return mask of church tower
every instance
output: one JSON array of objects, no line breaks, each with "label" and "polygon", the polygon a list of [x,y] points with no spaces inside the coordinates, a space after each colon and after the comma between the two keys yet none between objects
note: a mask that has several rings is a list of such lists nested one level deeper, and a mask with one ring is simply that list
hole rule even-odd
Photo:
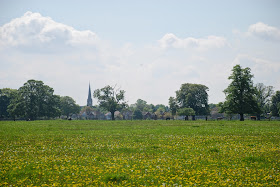
[{"label": "church tower", "polygon": [[89,89],[87,102],[87,106],[92,106],[92,99],[91,94],[90,83],[89,85]]}]

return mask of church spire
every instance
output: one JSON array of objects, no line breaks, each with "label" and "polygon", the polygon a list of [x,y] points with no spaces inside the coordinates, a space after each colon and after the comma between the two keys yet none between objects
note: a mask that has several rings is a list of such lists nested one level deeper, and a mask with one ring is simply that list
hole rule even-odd
[{"label": "church spire", "polygon": [[89,84],[89,89],[87,102],[87,106],[92,106],[92,99],[91,95],[90,82]]}]

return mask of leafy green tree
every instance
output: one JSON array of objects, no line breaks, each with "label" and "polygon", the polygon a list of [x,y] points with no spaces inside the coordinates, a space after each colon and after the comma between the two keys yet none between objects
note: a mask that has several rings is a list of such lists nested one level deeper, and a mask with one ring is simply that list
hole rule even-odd
[{"label": "leafy green tree", "polygon": [[48,99],[50,100],[45,103],[46,105],[45,109],[46,111],[43,116],[45,116],[49,118],[53,118],[58,117],[61,115],[60,104],[60,96],[58,95],[53,95]]},{"label": "leafy green tree", "polygon": [[256,99],[260,109],[258,114],[257,115],[258,120],[260,120],[261,115],[266,115],[267,112],[269,112],[269,103],[271,102],[271,98],[273,94],[273,87],[271,86],[266,86],[262,83],[257,83],[255,87],[256,87]]},{"label": "leafy green tree", "polygon": [[244,114],[248,114],[257,113],[259,112],[259,109],[257,101],[255,97],[256,93],[256,89],[253,85],[253,80],[252,82],[253,74],[252,76],[251,71],[248,67],[243,69],[240,65],[237,65],[233,67],[232,72],[228,79],[232,81],[228,87],[223,91],[226,95],[226,100],[223,104],[223,108],[226,113],[235,114],[237,114],[236,113],[240,115],[240,121],[244,121]]},{"label": "leafy green tree", "polygon": [[114,115],[115,111],[120,110],[126,107],[127,105],[127,104],[124,99],[125,99],[125,95],[124,97],[125,91],[123,90],[116,90],[115,87],[112,87],[108,85],[103,88],[95,90],[93,96],[95,98],[97,98],[99,103],[100,107],[110,112],[111,114],[111,119],[114,120],[116,120],[115,119]]},{"label": "leafy green tree", "polygon": [[159,109],[164,112],[168,112],[169,111],[169,107],[162,104],[157,104],[156,106],[155,104],[153,111],[154,109],[154,112],[158,111]]},{"label": "leafy green tree", "polygon": [[174,97],[170,97],[169,100],[169,107],[171,111],[172,116],[176,115],[176,114],[178,107],[176,99]]},{"label": "leafy green tree", "polygon": [[72,114],[76,114],[80,112],[80,106],[76,104],[75,100],[72,98],[68,96],[64,96],[60,97],[60,106],[61,114],[67,116],[67,118]]},{"label": "leafy green tree", "polygon": [[158,107],[154,114],[155,114],[157,119],[163,119],[164,117],[164,115],[166,111],[165,109],[166,109],[164,105],[157,105]]},{"label": "leafy green tree", "polygon": [[48,86],[43,83],[42,81],[32,80],[28,80],[23,86],[18,89],[18,94],[16,98],[14,98],[8,108],[9,113],[14,116],[19,116],[27,118],[31,120],[33,120],[39,117],[55,117],[60,115],[59,104],[59,96],[56,96],[53,94],[54,90]]},{"label": "leafy green tree", "polygon": [[234,115],[234,113],[230,110],[227,109],[231,106],[226,105],[229,103],[225,102],[219,102],[218,105],[219,109],[219,113],[225,113],[226,115],[229,119],[230,121]]},{"label": "leafy green tree", "polygon": [[140,109],[136,108],[133,113],[133,119],[138,120],[142,120],[143,119],[143,115]]},{"label": "leafy green tree", "polygon": [[188,116],[194,116],[195,115],[195,111],[191,108],[180,108],[179,110],[178,108],[177,114],[180,116],[185,116],[185,120],[188,120]]},{"label": "leafy green tree", "polygon": [[279,118],[280,114],[280,91],[276,91],[275,95],[273,95],[272,99],[272,103],[271,107],[272,115],[274,116],[278,116]]},{"label": "leafy green tree", "polygon": [[178,103],[179,108],[192,108],[195,112],[196,115],[207,115],[209,114],[208,95],[207,91],[210,89],[207,86],[199,84],[195,84],[185,83],[186,84],[182,84],[180,90],[176,91],[176,99]]},{"label": "leafy green tree", "polygon": [[209,106],[210,109],[212,109],[218,106],[217,105],[217,104],[210,103]]},{"label": "leafy green tree", "polygon": [[15,96],[16,98],[17,90],[8,88],[2,88],[4,89],[0,89],[0,119],[3,118],[9,118],[11,117],[8,111],[8,107],[10,104],[13,98],[14,100]]},{"label": "leafy green tree", "polygon": [[9,105],[7,110],[10,116],[15,119],[17,117],[25,117],[24,115],[25,105],[24,107],[24,102],[21,100],[23,100],[19,93],[10,101],[10,105]]},{"label": "leafy green tree", "polygon": [[143,112],[144,110],[147,106],[147,102],[141,99],[138,99],[135,104],[137,109],[138,109]]},{"label": "leafy green tree", "polygon": [[153,104],[149,104],[148,107],[149,110],[146,112],[149,112],[154,113],[156,110],[154,105]]},{"label": "leafy green tree", "polygon": [[150,104],[147,104],[147,102],[141,99],[138,99],[135,104],[130,105],[130,110],[131,108],[133,112],[134,110],[138,109],[142,112],[153,112],[153,110],[154,106],[152,104],[148,105]]}]

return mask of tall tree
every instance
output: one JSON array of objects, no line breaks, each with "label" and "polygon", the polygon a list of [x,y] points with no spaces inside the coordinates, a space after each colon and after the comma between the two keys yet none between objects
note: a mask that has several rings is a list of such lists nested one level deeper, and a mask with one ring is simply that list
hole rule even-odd
[{"label": "tall tree", "polygon": [[59,104],[59,96],[56,96],[53,94],[54,90],[50,87],[46,85],[41,81],[33,80],[28,80],[23,86],[18,89],[18,94],[16,98],[12,100],[11,104],[8,108],[8,110],[12,115],[16,116],[20,116],[33,120],[39,117],[55,117],[60,115]]},{"label": "tall tree", "polygon": [[67,118],[72,114],[76,114],[80,112],[80,106],[76,104],[75,100],[72,98],[68,96],[63,96],[61,97],[60,98],[60,107],[62,115],[68,116],[67,117]]},{"label": "tall tree", "polygon": [[171,111],[172,116],[176,115],[176,114],[178,107],[176,99],[174,97],[170,97],[169,100],[169,107]]},{"label": "tall tree", "polygon": [[155,112],[159,110],[159,109],[163,111],[164,112],[168,112],[169,111],[169,107],[162,104],[158,104],[156,105],[155,105],[153,109],[154,111]]},{"label": "tall tree", "polygon": [[115,111],[120,110],[125,107],[127,106],[127,104],[125,100],[125,95],[124,97],[125,92],[124,90],[120,90],[108,85],[103,88],[95,90],[93,96],[95,98],[97,98],[99,103],[100,107],[110,112],[111,114],[111,119],[114,120],[116,120],[115,119],[114,115]]},{"label": "tall tree", "polygon": [[258,114],[257,115],[258,120],[260,120],[260,116],[263,114],[266,114],[268,112],[269,106],[268,106],[271,101],[271,98],[273,94],[273,87],[271,86],[266,86],[262,83],[257,83],[255,87],[256,87],[256,98],[260,109]]},{"label": "tall tree", "polygon": [[7,118],[11,117],[8,112],[8,107],[10,104],[13,98],[14,100],[15,96],[16,98],[17,90],[8,88],[2,88],[4,89],[0,89],[0,119],[3,118]]},{"label": "tall tree", "polygon": [[19,93],[10,101],[10,105],[9,105],[7,110],[9,114],[12,118],[16,119],[16,117],[25,117],[24,115],[25,105],[24,107],[24,102],[21,100],[23,100]]},{"label": "tall tree", "polygon": [[144,110],[147,106],[147,102],[141,99],[138,99],[135,104],[137,109],[139,109],[142,113]]},{"label": "tall tree", "polygon": [[180,90],[176,91],[176,99],[178,103],[179,108],[192,108],[195,112],[196,115],[207,115],[209,114],[208,95],[207,91],[210,89],[207,86],[199,84],[195,84],[185,83],[186,84],[182,84]]},{"label": "tall tree", "polygon": [[46,117],[51,118],[59,117],[61,115],[60,102],[60,96],[58,95],[52,95],[49,100],[50,101],[46,102],[46,109],[45,107],[46,112],[44,114]]},{"label": "tall tree", "polygon": [[140,99],[138,99],[135,104],[130,105],[130,107],[132,110],[133,111],[137,109],[141,111],[142,112],[153,112],[154,106],[151,104],[146,104],[148,103],[144,100]]},{"label": "tall tree", "polygon": [[272,115],[275,116],[280,116],[280,91],[276,91],[275,95],[273,95],[272,99],[272,103],[271,107]]},{"label": "tall tree", "polygon": [[154,113],[156,110],[154,105],[153,104],[149,104],[148,107],[149,111],[148,109],[148,112]]},{"label": "tall tree", "polygon": [[259,112],[259,108],[255,97],[256,93],[256,89],[253,85],[253,80],[252,82],[253,74],[252,76],[251,71],[248,67],[243,69],[240,65],[237,65],[233,67],[232,72],[228,79],[233,81],[229,84],[229,86],[223,91],[226,95],[226,100],[223,105],[223,107],[226,113],[236,113],[240,115],[240,121],[244,121],[244,114],[248,114],[257,113]]}]

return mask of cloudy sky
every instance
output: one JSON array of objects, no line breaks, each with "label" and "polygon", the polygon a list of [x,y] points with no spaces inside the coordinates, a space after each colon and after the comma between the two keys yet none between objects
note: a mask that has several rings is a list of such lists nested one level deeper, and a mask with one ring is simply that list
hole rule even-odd
[{"label": "cloudy sky", "polygon": [[175,92],[184,83],[194,83],[203,84],[209,87],[209,103],[217,103],[225,99],[223,91],[229,84],[228,78],[234,65],[239,64],[243,67],[250,67],[254,76],[254,82],[274,86],[275,90],[280,90],[280,1],[274,0],[245,0],[223,1],[153,0],[131,1],[127,0],[111,1],[107,0],[101,1],[90,0],[86,1],[52,0],[47,1],[31,0],[0,0],[0,88],[12,88],[17,89],[30,79],[41,80],[55,90],[55,94],[71,96],[79,105],[86,105],[89,81],[93,90],[108,85],[116,85],[126,91],[126,97],[130,105],[140,98],[154,104],[168,104],[168,97],[175,96]]}]

